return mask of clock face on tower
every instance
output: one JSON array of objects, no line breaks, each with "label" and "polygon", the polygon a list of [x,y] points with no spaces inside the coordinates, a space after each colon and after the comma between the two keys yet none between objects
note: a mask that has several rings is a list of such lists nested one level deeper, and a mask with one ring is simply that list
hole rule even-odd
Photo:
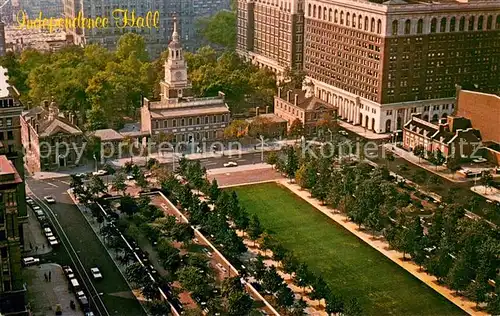
[{"label": "clock face on tower", "polygon": [[179,71],[175,73],[175,79],[177,80],[181,80],[182,78],[182,72]]}]

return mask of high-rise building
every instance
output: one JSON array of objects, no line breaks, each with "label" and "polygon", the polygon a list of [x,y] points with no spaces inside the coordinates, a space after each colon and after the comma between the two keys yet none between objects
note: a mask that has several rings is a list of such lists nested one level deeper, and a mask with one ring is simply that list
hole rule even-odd
[{"label": "high-rise building", "polygon": [[[150,57],[156,58],[167,48],[172,32],[172,20],[175,15],[179,20],[179,33],[186,50],[193,51],[199,48],[202,43],[197,27],[198,19],[211,15],[221,10],[229,9],[229,0],[214,0],[210,1],[196,0],[139,0],[121,1],[105,0],[97,2],[90,0],[63,0],[65,17],[74,18],[81,12],[84,17],[107,17],[110,22],[110,27],[105,29],[78,29],[72,32],[76,44],[80,45],[98,43],[110,49],[114,49],[120,36],[127,32],[135,32],[144,36]],[[132,28],[128,27],[122,28],[115,27],[114,18],[121,15],[112,12],[117,9],[127,10],[130,15],[134,10],[136,16],[146,16],[148,12],[159,12],[159,28]]]},{"label": "high-rise building", "polygon": [[24,165],[20,129],[20,117],[23,107],[18,98],[19,94],[16,89],[7,82],[7,70],[0,66],[0,199],[0,263],[2,267],[0,290],[0,313],[7,314],[19,312],[15,315],[27,315],[25,304],[25,289],[20,274],[21,251],[24,244],[24,227],[27,223],[27,216],[24,180]]},{"label": "high-rise building", "polygon": [[287,68],[292,69],[302,69],[303,61],[303,51],[304,9],[304,0],[290,0],[280,1],[274,0],[270,1],[264,0],[238,0],[237,21],[237,51],[239,55],[259,66],[268,68],[281,75]]},{"label": "high-rise building", "polygon": [[[500,2],[490,0],[450,0],[434,1],[392,0],[381,3],[359,0],[305,0],[304,49],[304,69],[308,75],[306,80],[316,96],[338,107],[339,116],[352,124],[359,125],[378,133],[390,132],[402,129],[404,123],[410,119],[412,113],[421,113],[424,120],[435,121],[452,113],[454,109],[456,84],[487,92],[498,92],[500,88],[500,72],[498,68],[500,57]],[[277,1],[266,2],[264,13],[259,19],[265,23],[266,36],[258,36],[262,47],[272,47],[275,38],[269,35],[267,23],[275,18],[270,6],[280,7]],[[256,42],[248,36],[256,32],[238,32],[238,42]],[[279,65],[278,58],[270,58],[269,63]],[[264,6],[263,1],[256,1],[254,5]],[[252,16],[239,11],[239,16]]]},{"label": "high-rise building", "polygon": [[36,19],[41,12],[43,17],[48,18],[52,17],[55,18],[59,18],[63,16],[63,4],[62,0],[19,0],[19,9],[24,11],[30,19]]},{"label": "high-rise building", "polygon": [[5,27],[5,23],[2,21],[0,21],[0,56],[4,56],[6,52],[6,40]]}]

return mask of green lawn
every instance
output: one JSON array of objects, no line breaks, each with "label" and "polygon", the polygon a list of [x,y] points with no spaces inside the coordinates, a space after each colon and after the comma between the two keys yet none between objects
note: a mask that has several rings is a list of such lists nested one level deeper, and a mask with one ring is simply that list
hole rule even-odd
[{"label": "green lawn", "polygon": [[358,297],[367,315],[465,315],[460,309],[378,252],[287,189],[272,183],[232,188],[238,194],[241,204],[251,214],[257,214],[265,228],[288,249],[292,251],[315,272],[321,274],[333,289],[348,297],[354,296]]}]

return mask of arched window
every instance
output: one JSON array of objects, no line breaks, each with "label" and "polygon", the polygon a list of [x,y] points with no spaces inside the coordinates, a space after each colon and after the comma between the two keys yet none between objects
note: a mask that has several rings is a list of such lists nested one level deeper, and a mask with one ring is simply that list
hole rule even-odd
[{"label": "arched window", "polygon": [[441,20],[440,25],[440,32],[443,33],[446,31],[446,27],[447,21],[445,17],[444,16]]},{"label": "arched window", "polygon": [[498,15],[496,19],[496,24],[495,28],[498,30],[500,30],[500,15]]},{"label": "arched window", "polygon": [[328,21],[331,22],[332,22],[332,10],[330,7],[329,12]]},{"label": "arched window", "polygon": [[371,32],[375,32],[375,20],[373,17],[371,20],[370,30]]},{"label": "arched window", "polygon": [[492,28],[493,17],[490,15],[489,17],[488,15],[486,29],[489,30],[493,29]]},{"label": "arched window", "polygon": [[317,17],[316,16],[316,5],[314,5],[313,8],[313,18]]},{"label": "arched window", "polygon": [[377,24],[377,34],[381,34],[382,22],[380,19],[378,19]]},{"label": "arched window", "polygon": [[336,9],[334,13],[334,22],[337,23],[338,23],[338,10]]},{"label": "arched window", "polygon": [[311,9],[312,5],[310,3],[308,6],[308,16],[311,17]]},{"label": "arched window", "polygon": [[431,21],[431,27],[430,31],[431,33],[435,33],[437,28],[437,19],[435,18],[434,17]]},{"label": "arched window", "polygon": [[392,23],[392,35],[398,35],[398,20],[394,20]]},{"label": "arched window", "polygon": [[363,20],[361,15],[359,15],[358,18],[358,28],[361,29],[362,29]]},{"label": "arched window", "polygon": [[455,32],[456,24],[456,18],[454,17],[453,16],[450,20],[450,32]]},{"label": "arched window", "polygon": [[483,16],[479,16],[478,21],[477,29],[479,30],[483,30],[484,17]]},{"label": "arched window", "polygon": [[417,32],[418,34],[422,34],[423,32],[423,19],[419,19],[417,25]]},{"label": "arched window", "polygon": [[356,14],[353,14],[352,17],[352,27],[356,27]]},{"label": "arched window", "polygon": [[346,26],[350,26],[350,14],[351,13],[347,12],[346,17]]},{"label": "arched window", "polygon": [[320,6],[318,6],[318,19],[321,19],[322,17],[322,7]]},{"label": "arched window", "polygon": [[369,24],[369,20],[368,17],[365,17],[364,30],[367,31],[368,31]]},{"label": "arched window", "polygon": [[473,31],[474,30],[474,26],[475,18],[476,17],[472,16],[469,19],[468,29],[469,31]]},{"label": "arched window", "polygon": [[342,10],[340,13],[340,24],[343,25],[344,25],[344,13]]},{"label": "arched window", "polygon": [[411,30],[411,20],[409,19],[408,18],[405,22],[405,28],[404,33],[406,34],[410,34]]},{"label": "arched window", "polygon": [[460,19],[459,26],[459,31],[464,31],[465,29],[465,17],[461,17]]}]

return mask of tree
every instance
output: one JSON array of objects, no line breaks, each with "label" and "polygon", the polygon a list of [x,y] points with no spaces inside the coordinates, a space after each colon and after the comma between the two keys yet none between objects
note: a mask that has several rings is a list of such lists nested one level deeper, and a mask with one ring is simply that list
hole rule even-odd
[{"label": "tree", "polygon": [[487,191],[488,188],[493,186],[494,182],[493,176],[491,175],[490,171],[486,170],[488,171],[483,171],[482,175],[480,179],[480,184],[484,186],[485,188],[485,193],[486,195]]},{"label": "tree", "polygon": [[317,276],[319,277],[316,277],[312,284],[313,290],[310,295],[311,299],[319,300],[326,299],[327,297],[330,293],[330,289],[329,287],[321,276]]},{"label": "tree", "polygon": [[147,308],[150,313],[154,316],[162,316],[167,315],[171,312],[171,308],[168,302],[169,301],[154,300],[153,301],[147,302]]},{"label": "tree", "polygon": [[276,293],[282,285],[283,284],[283,280],[281,276],[277,273],[276,268],[273,266],[266,270],[262,276],[262,287],[272,293]]},{"label": "tree", "polygon": [[133,33],[126,33],[119,38],[116,53],[116,55],[119,59],[124,60],[129,59],[132,55],[140,61],[145,62],[149,60],[149,58],[143,36]]},{"label": "tree", "polygon": [[452,289],[457,291],[461,291],[465,290],[471,281],[471,276],[473,276],[474,270],[473,268],[469,266],[468,258],[464,253],[460,253],[459,255],[453,264],[448,274],[447,278],[447,282]]},{"label": "tree", "polygon": [[296,139],[304,135],[304,126],[301,120],[297,118],[297,119],[294,120],[291,125],[288,132],[289,136],[293,137]]},{"label": "tree", "polygon": [[211,184],[209,188],[208,189],[208,194],[210,198],[211,201],[214,202],[218,199],[221,193],[221,189],[218,186],[217,180],[215,179],[213,179]]},{"label": "tree", "polygon": [[303,291],[310,283],[311,279],[311,275],[308,269],[308,266],[304,263],[300,263],[297,268],[296,273],[294,279],[294,283],[299,287],[303,288]]},{"label": "tree", "polygon": [[206,276],[199,268],[191,266],[187,266],[180,269],[177,273],[179,281],[185,289],[193,293],[203,293],[208,287],[208,280]]},{"label": "tree", "polygon": [[421,158],[424,158],[425,154],[425,147],[424,149],[423,145],[417,145],[413,150],[413,154],[419,158],[419,163],[421,162]]},{"label": "tree", "polygon": [[291,275],[294,273],[299,265],[298,259],[296,257],[293,253],[287,253],[283,259],[281,263],[283,268],[283,271]]},{"label": "tree", "polygon": [[321,131],[321,134],[324,135],[329,132],[333,140],[333,134],[336,134],[339,128],[337,122],[337,118],[335,117],[331,114],[327,112],[322,115],[322,117],[317,121],[316,125],[318,129],[318,131]]},{"label": "tree", "polygon": [[344,310],[344,304],[343,300],[340,296],[330,292],[326,299],[326,310],[330,316],[330,314],[335,314],[342,313]]},{"label": "tree", "polygon": [[284,284],[283,284],[278,290],[276,295],[277,301],[280,306],[284,308],[288,308],[292,306],[294,302],[294,295],[290,288]]},{"label": "tree", "polygon": [[359,316],[363,315],[363,310],[357,298],[353,297],[346,301],[344,309],[344,315],[347,316]]},{"label": "tree", "polygon": [[158,254],[159,259],[162,261],[162,265],[166,270],[172,272],[170,273],[174,273],[180,265],[181,259],[179,254],[180,254],[179,250],[172,245],[165,239],[161,239],[158,244],[157,248]]},{"label": "tree", "polygon": [[131,282],[135,284],[139,287],[141,287],[147,284],[150,280],[146,269],[138,262],[135,263],[127,267],[125,271],[125,277],[126,275],[128,281]]},{"label": "tree", "polygon": [[159,161],[158,160],[154,158],[149,158],[151,159],[148,159],[146,163],[146,167],[148,170],[152,170],[154,166],[155,166],[159,165]]},{"label": "tree", "polygon": [[139,211],[139,208],[134,198],[129,195],[125,195],[120,198],[120,203],[119,210],[124,213],[131,217],[132,216]]},{"label": "tree", "polygon": [[307,166],[304,164],[302,164],[300,168],[297,171],[295,175],[295,179],[297,184],[302,188],[307,188],[308,181],[307,180],[308,173]]},{"label": "tree", "polygon": [[125,190],[127,189],[127,185],[125,182],[125,175],[122,173],[124,172],[118,172],[114,177],[112,183],[112,189],[118,192],[122,192],[122,194],[125,194]]},{"label": "tree", "polygon": [[458,155],[452,155],[454,156],[449,156],[446,161],[446,167],[452,174],[453,179],[455,175],[455,172],[461,169],[460,162],[460,157],[456,156]]},{"label": "tree", "polygon": [[231,293],[228,298],[227,303],[227,311],[228,315],[247,315],[252,308],[253,302],[252,298],[248,294],[243,291],[237,291]]},{"label": "tree", "polygon": [[160,293],[158,287],[158,286],[155,282],[151,281],[145,285],[141,290],[141,294],[147,299],[150,300],[154,300],[159,298],[160,297]]},{"label": "tree", "polygon": [[233,120],[228,127],[225,128],[224,133],[224,137],[227,139],[238,139],[243,137],[247,135],[248,127],[248,122],[247,122],[243,120]]},{"label": "tree", "polygon": [[255,242],[260,237],[263,232],[263,228],[262,228],[259,220],[257,216],[254,214],[251,219],[249,225],[248,230],[248,234],[251,240]]},{"label": "tree", "polygon": [[228,49],[234,49],[236,45],[236,13],[232,11],[221,11],[216,14],[208,18],[201,19],[199,22],[199,26],[200,32],[209,42],[220,45]]},{"label": "tree", "polygon": [[428,161],[432,164],[436,166],[436,171],[437,169],[437,167],[442,165],[446,160],[446,159],[443,155],[440,149],[438,148],[433,152],[429,152],[428,155]]},{"label": "tree", "polygon": [[274,166],[277,162],[279,158],[278,157],[277,153],[273,151],[274,152],[270,152],[268,156],[267,154],[266,161],[266,163],[269,164],[274,167]]},{"label": "tree", "polygon": [[487,278],[484,278],[484,276],[478,275],[475,280],[472,281],[467,287],[465,295],[470,299],[476,303],[477,307],[481,302],[485,302],[487,298],[487,295],[489,291],[489,287]]},{"label": "tree", "polygon": [[106,192],[106,187],[104,183],[100,177],[93,175],[92,175],[88,183],[87,182],[87,187],[90,193],[95,196],[95,195]]},{"label": "tree", "polygon": [[298,168],[298,158],[294,147],[289,145],[286,149],[286,153],[287,157],[285,171],[289,179],[293,179]]}]

